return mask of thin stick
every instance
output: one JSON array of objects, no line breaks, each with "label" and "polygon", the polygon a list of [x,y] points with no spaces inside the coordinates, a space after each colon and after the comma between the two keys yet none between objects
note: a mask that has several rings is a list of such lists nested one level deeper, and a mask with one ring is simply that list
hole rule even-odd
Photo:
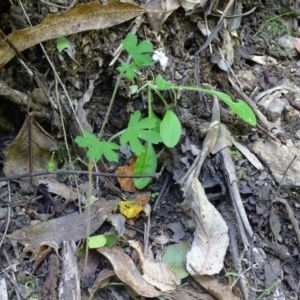
[{"label": "thin stick", "polygon": [[[54,174],[71,174],[84,175],[88,175],[89,173],[88,171],[76,170],[69,170],[57,169],[59,170],[51,171],[46,170],[42,171],[36,172],[18,175],[14,175],[5,177],[0,177],[0,182],[3,181],[7,181],[19,179],[28,177],[45,175]],[[158,178],[161,176],[162,172],[149,174],[116,174],[106,173],[96,172],[92,172],[92,175],[97,176],[109,177],[118,178],[142,178],[147,177],[154,178]]]}]

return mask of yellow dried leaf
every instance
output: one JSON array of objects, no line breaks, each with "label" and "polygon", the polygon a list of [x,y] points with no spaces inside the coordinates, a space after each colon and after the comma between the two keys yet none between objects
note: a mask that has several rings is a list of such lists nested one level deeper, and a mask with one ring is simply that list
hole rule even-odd
[{"label": "yellow dried leaf", "polygon": [[137,217],[139,213],[143,210],[143,206],[140,203],[140,201],[134,200],[132,201],[120,201],[118,205],[119,205],[120,212],[126,217],[129,219]]}]

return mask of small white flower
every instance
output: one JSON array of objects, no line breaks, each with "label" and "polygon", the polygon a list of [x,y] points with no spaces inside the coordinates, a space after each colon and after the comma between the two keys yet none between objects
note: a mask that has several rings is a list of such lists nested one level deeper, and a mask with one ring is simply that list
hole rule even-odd
[{"label": "small white flower", "polygon": [[155,62],[159,61],[160,64],[163,71],[164,71],[166,67],[168,62],[168,58],[163,52],[159,50],[155,50],[153,55],[152,57]]}]

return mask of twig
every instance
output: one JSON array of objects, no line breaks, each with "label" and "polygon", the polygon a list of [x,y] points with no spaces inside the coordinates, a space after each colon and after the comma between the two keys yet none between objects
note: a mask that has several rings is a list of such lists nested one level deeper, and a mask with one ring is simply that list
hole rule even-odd
[{"label": "twig", "polygon": [[9,275],[9,273],[2,269],[1,271],[0,271],[5,278],[10,281],[10,283],[14,286],[17,297],[18,297],[18,295],[23,299],[27,300],[26,299],[26,298],[23,294],[20,288],[13,278]]},{"label": "twig", "polygon": [[[0,243],[0,250],[2,245],[2,244],[6,236],[10,222],[11,218],[11,208],[12,207],[8,206],[7,217],[7,221],[5,229],[2,237]],[[10,183],[11,182],[7,181],[8,197],[8,202],[11,203],[11,194]]]},{"label": "twig", "polygon": [[[229,228],[228,235],[229,233],[230,245],[230,252],[234,267],[239,274],[243,273],[242,272],[242,267],[239,258],[238,250],[236,241],[235,234],[233,229]],[[243,293],[244,299],[248,299],[249,291],[246,285],[245,279],[243,277],[239,277],[239,282],[242,293]]]},{"label": "twig", "polygon": [[294,156],[294,157],[287,167],[283,175],[282,176],[280,183],[276,191],[275,198],[277,197],[282,186],[284,180],[288,171],[293,163],[297,157],[297,155]]},{"label": "twig", "polygon": [[168,192],[170,187],[170,175],[171,174],[167,173],[164,179],[162,187],[158,196],[153,206],[152,211],[154,213],[156,213],[158,209],[158,207],[163,199],[164,199]]},{"label": "twig", "polygon": [[[59,169],[54,171],[50,171],[46,170],[37,172],[15,175],[4,177],[0,177],[0,182],[3,181],[7,181],[19,179],[28,177],[44,175],[55,174],[61,174],[59,173],[66,174],[89,175],[88,174],[90,173],[88,171],[76,170],[67,170]],[[161,172],[157,173],[147,174],[137,174],[139,175],[131,174],[116,174],[106,173],[96,172],[92,172],[92,175],[97,176],[109,177],[118,178],[142,178],[147,177],[154,178],[158,178],[161,176]]]}]

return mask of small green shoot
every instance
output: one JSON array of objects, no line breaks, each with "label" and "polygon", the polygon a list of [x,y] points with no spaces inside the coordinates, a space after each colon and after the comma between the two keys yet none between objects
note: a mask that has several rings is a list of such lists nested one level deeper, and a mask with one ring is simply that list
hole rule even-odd
[{"label": "small green shoot", "polygon": [[56,41],[56,47],[59,53],[60,53],[65,49],[69,47],[70,43],[70,42],[67,38],[63,37],[59,37],[61,38],[57,38]]},{"label": "small green shoot", "polygon": [[55,167],[54,156],[55,156],[55,152],[53,151],[52,151],[50,159],[47,164],[46,166],[47,170],[51,172],[54,171]]},{"label": "small green shoot", "polygon": [[89,159],[92,161],[96,162],[104,155],[107,160],[117,162],[118,160],[118,155],[113,151],[120,148],[117,144],[110,142],[103,141],[105,142],[103,142],[99,141],[95,135],[84,129],[83,128],[83,132],[84,136],[78,136],[75,138],[75,142],[79,145],[77,146],[84,148],[84,147],[88,147],[90,148],[87,153]]},{"label": "small green shoot", "polygon": [[[134,167],[134,174],[138,175],[139,174],[150,174],[155,172],[157,167],[157,159],[155,151],[151,143],[150,143],[145,147],[145,151],[140,155],[138,157]],[[152,178],[146,177],[143,178],[134,178],[134,183],[137,189],[142,189],[148,185]]]},{"label": "small green shoot", "polygon": [[145,140],[150,143],[156,144],[162,141],[162,139],[159,132],[153,131],[148,130],[156,126],[156,120],[152,118],[148,117],[140,120],[141,116],[141,111],[135,111],[130,117],[129,123],[127,129],[125,129],[120,138],[121,145],[129,143],[131,151],[138,155],[144,152],[145,150],[142,144],[139,139]]}]

